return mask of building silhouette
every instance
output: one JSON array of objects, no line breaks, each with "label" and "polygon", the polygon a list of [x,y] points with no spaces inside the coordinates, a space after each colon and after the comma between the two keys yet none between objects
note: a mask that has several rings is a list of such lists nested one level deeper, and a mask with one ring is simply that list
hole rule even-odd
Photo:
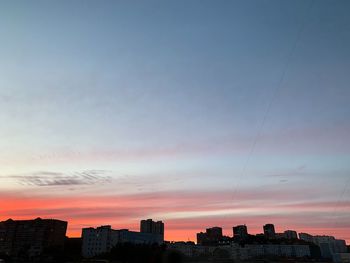
[{"label": "building silhouette", "polygon": [[68,222],[54,219],[44,219],[39,218],[32,220],[14,220],[10,219],[0,222],[0,253],[7,255],[15,259],[19,257],[24,258],[33,258],[41,255],[44,250],[49,249],[63,250],[64,246],[65,238],[67,227],[67,223]]},{"label": "building silhouette", "polygon": [[221,227],[214,227],[210,228],[207,228],[205,233],[202,232],[198,233],[197,234],[197,244],[205,245],[214,244],[212,245],[216,244],[223,238],[222,229]]},{"label": "building silhouette", "polygon": [[240,225],[233,227],[233,238],[229,239],[225,242],[226,237],[222,235],[222,229],[218,227],[209,228],[204,232],[197,233],[197,245],[187,242],[173,242],[167,246],[172,249],[177,250],[189,257],[197,260],[203,255],[215,259],[219,251],[226,250],[228,256],[230,260],[244,261],[252,259],[257,260],[264,260],[275,259],[273,260],[282,259],[284,263],[287,260],[302,258],[302,260],[308,259],[312,259],[312,262],[325,262],[346,263],[350,262],[350,254],[345,240],[337,239],[332,236],[315,236],[305,233],[299,233],[299,239],[296,231],[292,230],[287,230],[281,233],[276,233],[275,228],[273,224],[267,224],[263,226],[264,234],[249,235],[246,225]]},{"label": "building silhouette", "polygon": [[307,233],[299,233],[299,239],[302,240],[306,241],[307,242],[314,243],[314,239],[313,236]]},{"label": "building silhouette", "polygon": [[[320,247],[321,256],[324,258],[332,258],[335,262],[336,260],[334,259],[342,255],[339,254],[346,254],[347,252],[347,248],[345,240],[337,239],[333,236],[321,235],[315,235],[315,236],[305,233],[299,233],[299,237],[300,239],[308,242],[313,243]],[[350,253],[348,256],[350,262]]]},{"label": "building silhouette", "polygon": [[140,232],[143,233],[148,233],[162,235],[164,239],[164,223],[161,221],[153,221],[152,219],[148,219],[146,220],[141,220],[140,223]]},{"label": "building silhouette", "polygon": [[285,230],[283,234],[284,238],[289,239],[297,239],[298,237],[298,235],[296,231],[292,230]]},{"label": "building silhouette", "polygon": [[233,236],[235,240],[239,240],[239,241],[247,239],[249,235],[248,233],[247,226],[245,225],[239,225],[234,227],[233,228]]},{"label": "building silhouette", "polygon": [[263,226],[264,234],[267,239],[274,239],[276,236],[275,228],[273,224],[267,224]]}]

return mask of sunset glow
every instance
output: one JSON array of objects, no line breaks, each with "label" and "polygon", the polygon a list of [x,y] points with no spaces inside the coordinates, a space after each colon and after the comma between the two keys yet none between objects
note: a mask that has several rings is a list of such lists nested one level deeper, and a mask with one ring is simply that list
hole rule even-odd
[{"label": "sunset glow", "polygon": [[312,7],[309,1],[180,1],[140,1],[137,5],[131,1],[80,1],[9,1],[0,3],[0,221],[11,219],[54,218],[68,221],[68,237],[79,237],[83,227],[110,225],[115,229],[139,230],[139,220],[150,218],[165,222],[165,240],[196,240],[196,233],[213,226],[223,227],[224,234],[232,236],[232,226],[246,224],[250,233],[261,233],[264,223],[274,223],[278,233],[290,229],[315,235],[332,235],[350,242],[350,51],[349,17],[350,2],[315,1]]}]

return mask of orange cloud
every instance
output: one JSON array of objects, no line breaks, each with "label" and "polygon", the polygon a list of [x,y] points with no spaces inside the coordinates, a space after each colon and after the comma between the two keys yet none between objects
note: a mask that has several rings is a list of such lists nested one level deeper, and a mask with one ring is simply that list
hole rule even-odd
[{"label": "orange cloud", "polygon": [[[109,224],[116,228],[127,228],[138,231],[140,219],[153,217],[155,219],[164,221],[166,225],[166,240],[194,240],[196,233],[214,225],[222,226],[226,234],[232,236],[232,226],[239,224],[247,224],[250,232],[255,233],[261,232],[262,225],[269,222],[275,223],[278,231],[289,229],[317,234],[331,234],[350,241],[350,225],[349,221],[350,201],[337,202],[327,201],[291,202],[285,199],[276,204],[275,199],[284,195],[276,191],[275,196],[268,196],[262,198],[263,194],[256,191],[252,193],[247,191],[238,193],[233,201],[231,191],[213,192],[169,192],[145,193],[129,195],[87,196],[26,196],[22,195],[18,196],[14,193],[1,193],[0,212],[2,221],[8,218],[23,219],[39,217],[63,219],[69,221],[68,236],[80,236],[82,227],[94,226]],[[288,192],[284,194],[285,198],[289,196]]]}]

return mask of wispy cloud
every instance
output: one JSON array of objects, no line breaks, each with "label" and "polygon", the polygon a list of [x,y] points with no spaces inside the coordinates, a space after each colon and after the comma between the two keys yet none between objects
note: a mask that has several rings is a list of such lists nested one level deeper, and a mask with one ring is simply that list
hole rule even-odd
[{"label": "wispy cloud", "polygon": [[[345,200],[340,202],[336,200],[330,201],[310,197],[317,197],[320,192],[308,190],[309,201],[305,201],[305,196],[301,195],[298,189],[290,189],[271,190],[258,189],[253,192],[248,189],[238,193],[232,201],[232,191],[176,191],[130,194],[89,195],[65,196],[38,196],[21,193],[0,193],[2,204],[0,209],[2,219],[11,218],[31,218],[37,216],[69,220],[69,235],[79,235],[82,226],[97,226],[103,224],[110,224],[117,228],[124,228],[137,229],[139,220],[146,217],[151,217],[164,220],[166,224],[166,235],[168,239],[180,239],[195,238],[195,233],[214,224],[223,226],[225,230],[230,232],[233,225],[245,223],[253,233],[260,231],[262,224],[270,222],[275,223],[277,227],[282,230],[288,228],[320,234],[325,233],[334,234],[341,238],[350,239],[350,234],[347,230],[349,226],[349,216],[350,202]],[[339,207],[340,213],[334,214],[334,206]],[[280,200],[277,204],[276,199]]]},{"label": "wispy cloud", "polygon": [[60,186],[83,185],[90,185],[97,184],[106,183],[111,181],[111,176],[108,175],[108,171],[102,170],[86,170],[77,172],[70,173],[66,173],[47,171],[40,171],[31,173],[10,175],[6,176],[8,178],[15,179],[19,183],[24,185],[33,186]]}]

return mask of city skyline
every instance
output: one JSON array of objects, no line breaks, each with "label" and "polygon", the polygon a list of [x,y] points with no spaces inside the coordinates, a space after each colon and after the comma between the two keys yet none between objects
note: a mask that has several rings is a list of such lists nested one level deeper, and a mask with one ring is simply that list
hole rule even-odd
[{"label": "city skyline", "polygon": [[[280,227],[276,228],[275,224],[269,223],[261,225],[260,231],[256,229],[252,232],[248,225],[244,224],[236,225],[231,225],[231,234],[227,229],[223,229],[221,226],[213,224],[205,227],[207,231],[214,231],[215,235],[223,237],[236,237],[236,235],[243,239],[247,238],[247,237],[256,235],[257,236],[263,235],[268,239],[279,239],[283,238],[290,239],[300,239],[299,234],[305,235],[309,235],[317,237],[326,237],[328,236],[337,238],[334,234],[316,233],[306,233],[302,231],[295,229],[288,228],[283,229]],[[132,228],[133,229],[126,228],[123,226],[119,226],[119,229],[115,231],[126,231],[137,232],[138,230],[142,233],[154,233],[161,234],[164,241],[171,242],[175,242],[179,241],[183,242],[192,241],[198,240],[198,234],[206,234],[203,232],[196,233],[196,237],[192,240],[178,240],[180,239],[172,240],[167,240],[164,238],[166,231],[165,225],[163,221],[153,221],[153,219],[143,219],[138,221],[138,229]],[[32,221],[34,222],[38,220],[43,221],[51,220],[64,222],[68,225],[69,221],[62,221],[61,219],[53,218],[46,218],[35,217],[37,218],[17,219],[9,218],[6,220],[0,222],[5,223],[11,221]],[[96,229],[108,227],[109,229],[116,228],[107,222],[105,222],[100,225],[86,226],[81,229],[80,235],[76,236],[70,236],[73,238],[79,237],[81,238],[84,232],[84,229],[94,229],[95,226]],[[235,231],[239,231],[236,234]],[[219,231],[219,235],[217,231]],[[347,242],[346,240],[343,241]]]},{"label": "city skyline", "polygon": [[224,234],[231,233],[233,225],[246,224],[252,234],[261,232],[261,225],[270,222],[277,226],[276,231],[291,229],[312,234],[333,235],[350,243],[350,88],[350,33],[350,2],[325,0],[267,1],[157,1],[103,1],[4,1],[0,3],[0,219],[57,218],[70,222],[67,232],[69,236],[79,236],[83,227],[102,225],[104,221],[116,228],[138,229],[139,218],[160,218],[166,223],[165,240],[195,240],[196,233],[213,223],[223,227]]},{"label": "city skyline", "polygon": [[[206,226],[206,232],[202,232],[196,233],[197,244],[201,244],[198,240],[200,235],[208,235],[216,240],[216,242],[223,238],[239,238],[235,240],[230,240],[236,242],[240,240],[243,241],[248,239],[253,236],[260,237],[264,237],[266,241],[270,240],[289,239],[297,239],[312,242],[307,239],[312,238],[328,238],[330,237],[339,240],[335,235],[326,235],[322,233],[315,235],[289,228],[278,231],[275,225],[271,223],[261,225],[262,232],[252,233],[246,224],[240,225],[232,225],[231,230],[231,234],[224,233],[222,227],[214,224],[210,226]],[[113,226],[105,222],[99,226],[87,226],[82,228],[80,234],[78,237],[84,239],[84,232],[99,238],[100,230],[106,230],[125,233],[132,233],[132,235],[125,240],[121,240],[118,242],[134,242],[133,239],[138,240],[138,239],[151,240],[153,242],[160,244],[164,242],[182,242],[193,241],[191,240],[168,240],[164,239],[165,230],[166,228],[164,222],[160,220],[155,221],[152,219],[140,219],[138,229],[139,230],[122,227],[118,229],[113,229]],[[49,226],[47,222],[58,222],[61,224],[60,228],[63,228],[65,234],[69,223],[70,222],[55,218],[38,218],[24,219],[14,219],[10,218],[4,221],[0,221],[0,225],[6,228],[6,224],[34,224]],[[346,242],[343,244],[350,246],[345,240],[340,240]],[[141,234],[140,237],[134,234]],[[219,244],[210,244],[214,246]],[[34,233],[29,230],[30,234]],[[17,229],[22,229],[21,227]],[[60,230],[62,235],[62,230]]]},{"label": "city skyline", "polygon": [[[176,253],[180,259],[174,262],[183,262],[181,258],[194,259],[204,259],[211,263],[213,259],[226,259],[226,263],[236,259],[265,259],[278,258],[283,260],[292,259],[313,260],[323,260],[320,262],[348,262],[350,258],[350,248],[345,241],[332,236],[318,235],[314,236],[307,233],[298,233],[293,230],[287,230],[282,233],[276,233],[274,225],[270,223],[263,225],[264,233],[255,235],[248,234],[247,225],[240,225],[233,227],[233,237],[223,235],[222,228],[218,226],[207,228],[205,232],[197,233],[197,242],[182,241],[178,242],[164,240],[164,230],[166,226],[162,221],[150,219],[140,219],[139,231],[134,231],[127,229],[114,229],[109,225],[105,224],[97,227],[83,227],[80,238],[70,238],[66,236],[68,222],[57,219],[50,219],[37,218],[29,220],[12,220],[0,221],[0,253],[3,258],[17,262],[61,262],[73,259],[80,261],[85,259],[100,259],[106,260],[112,258],[118,259],[135,258],[135,254],[139,258],[136,262],[149,262],[145,259],[157,257],[160,261],[164,255],[169,255],[165,258],[173,258],[169,254]],[[149,252],[152,251],[159,251],[155,254]],[[138,254],[143,251],[142,256]]]}]

